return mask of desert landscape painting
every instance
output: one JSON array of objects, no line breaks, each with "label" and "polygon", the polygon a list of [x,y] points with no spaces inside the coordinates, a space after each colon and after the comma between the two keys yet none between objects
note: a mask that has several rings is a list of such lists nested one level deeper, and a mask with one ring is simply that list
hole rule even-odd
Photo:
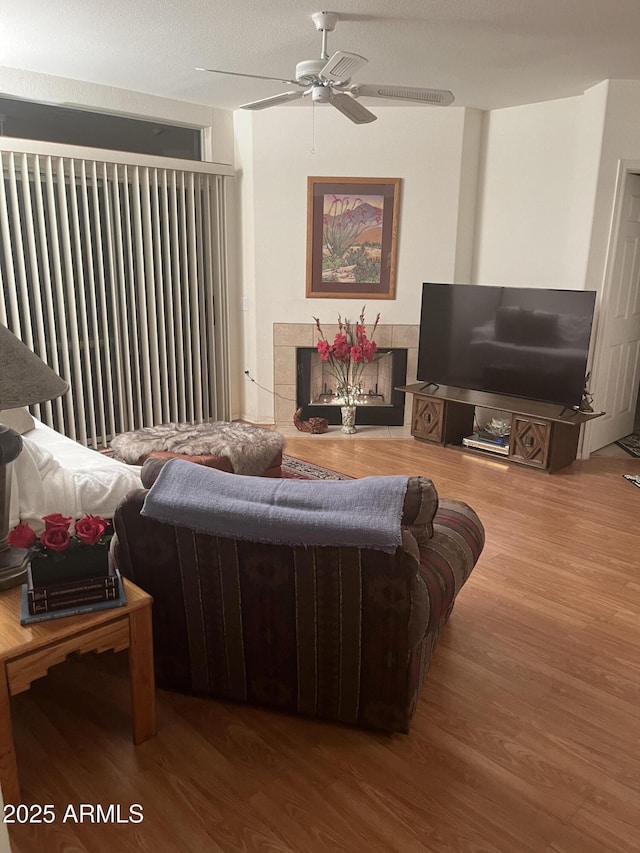
[{"label": "desert landscape painting", "polygon": [[332,194],[325,194],[323,206],[323,250],[322,281],[329,281],[379,283],[381,270],[381,254],[384,199],[382,195],[371,195],[367,196],[343,194],[339,196]]},{"label": "desert landscape painting", "polygon": [[381,298],[393,298],[399,179],[331,179],[309,178],[308,208],[309,212],[308,241],[308,270],[307,295],[328,296],[333,293],[353,298],[369,294]]}]

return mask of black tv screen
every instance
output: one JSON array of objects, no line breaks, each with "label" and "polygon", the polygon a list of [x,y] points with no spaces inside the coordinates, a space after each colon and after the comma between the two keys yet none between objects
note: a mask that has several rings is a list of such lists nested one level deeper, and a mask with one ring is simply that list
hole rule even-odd
[{"label": "black tv screen", "polygon": [[583,395],[596,292],[478,285],[423,283],[417,378],[422,382],[527,398],[572,407],[579,406]]}]

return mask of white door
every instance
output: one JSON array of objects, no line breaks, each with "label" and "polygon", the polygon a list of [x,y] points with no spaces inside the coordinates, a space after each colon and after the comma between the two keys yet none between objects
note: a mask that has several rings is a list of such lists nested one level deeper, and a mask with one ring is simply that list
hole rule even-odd
[{"label": "white door", "polygon": [[632,432],[640,380],[640,175],[628,174],[626,179],[612,269],[608,287],[603,294],[599,327],[599,342],[592,386],[597,408],[607,413],[590,423],[588,444],[590,453]]}]

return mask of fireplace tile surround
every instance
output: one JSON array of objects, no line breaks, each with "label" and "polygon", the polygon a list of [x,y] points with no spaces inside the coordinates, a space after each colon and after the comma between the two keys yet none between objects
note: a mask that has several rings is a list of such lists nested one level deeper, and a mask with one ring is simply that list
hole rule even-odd
[{"label": "fireplace tile surround", "polygon": [[[296,347],[314,347],[318,339],[316,324],[284,323],[275,323],[273,327],[274,411],[276,425],[291,425],[296,405]],[[418,335],[419,325],[397,324],[379,324],[376,330],[375,339],[379,347],[407,348],[407,384],[416,382]],[[323,325],[323,330],[328,340],[332,340],[338,330],[337,325]],[[409,427],[411,420],[411,399],[406,400],[404,419],[405,427]]]}]

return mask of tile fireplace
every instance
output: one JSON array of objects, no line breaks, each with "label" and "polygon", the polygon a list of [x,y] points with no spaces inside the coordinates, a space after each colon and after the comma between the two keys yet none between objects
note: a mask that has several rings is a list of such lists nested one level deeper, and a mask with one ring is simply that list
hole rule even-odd
[{"label": "tile fireplace", "polygon": [[[359,386],[359,394],[357,401],[356,424],[400,426],[404,423],[405,394],[394,389],[406,383],[407,348],[385,348],[378,351],[375,359],[364,367]],[[303,410],[301,417],[305,420],[312,416],[324,417],[332,424],[339,424],[341,418],[340,407],[344,403],[336,386],[336,379],[331,373],[326,362],[322,361],[315,347],[296,347],[296,402]]]},{"label": "tile fireplace", "polygon": [[[340,402],[335,397],[335,380],[330,376],[323,375],[320,360],[316,350],[317,334],[315,324],[276,323],[273,327],[274,355],[274,415],[276,423],[291,424],[296,407],[303,407],[303,419],[315,416],[326,417],[331,424],[340,424]],[[409,425],[411,416],[411,405],[406,405],[405,394],[393,390],[399,385],[415,382],[418,339],[418,326],[402,324],[378,324],[375,337],[381,357],[366,367],[362,379],[362,395],[357,414],[357,424]],[[338,328],[329,325],[323,329],[328,339],[332,339]],[[299,374],[309,375],[304,382],[300,398]]]}]

